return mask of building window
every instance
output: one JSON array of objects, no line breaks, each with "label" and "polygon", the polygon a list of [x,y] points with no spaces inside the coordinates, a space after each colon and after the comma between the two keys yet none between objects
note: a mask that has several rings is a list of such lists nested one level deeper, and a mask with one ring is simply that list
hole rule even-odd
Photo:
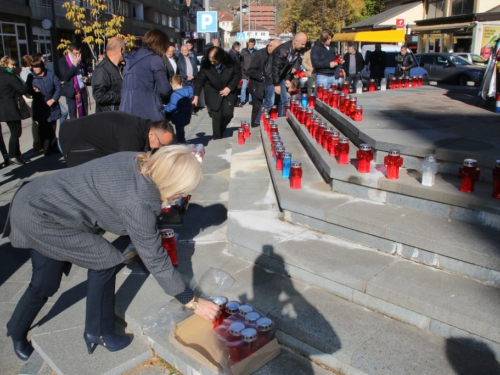
[{"label": "building window", "polygon": [[451,6],[451,16],[466,14],[473,14],[474,0],[453,0]]},{"label": "building window", "polygon": [[20,62],[22,56],[28,54],[28,47],[26,37],[27,33],[26,29],[26,25],[22,24],[8,23],[4,22],[0,22],[0,56],[10,56],[16,59]]},{"label": "building window", "polygon": [[161,22],[161,17],[159,12],[154,11],[153,14],[153,22],[157,24],[160,24]]},{"label": "building window", "polygon": [[174,27],[174,18],[172,17],[168,17],[168,26],[172,28]]},{"label": "building window", "polygon": [[133,19],[138,20],[144,20],[144,8],[143,4],[139,3],[133,3],[132,14]]},{"label": "building window", "polygon": [[443,11],[444,9],[444,1],[442,0],[428,0],[427,5],[426,14],[427,12],[427,18],[434,18],[443,17],[444,15]]},{"label": "building window", "polygon": [[180,28],[180,17],[175,17],[175,26],[176,28]]},{"label": "building window", "polygon": [[168,26],[168,19],[167,15],[163,14],[161,14],[161,24],[164,26]]},{"label": "building window", "polygon": [[117,15],[123,16],[126,17],[130,17],[130,4],[127,2],[120,0],[118,0],[117,9]]}]

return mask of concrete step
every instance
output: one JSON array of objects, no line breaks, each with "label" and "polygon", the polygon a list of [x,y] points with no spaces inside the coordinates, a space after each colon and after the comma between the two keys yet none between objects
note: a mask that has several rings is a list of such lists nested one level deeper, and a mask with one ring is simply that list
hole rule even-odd
[{"label": "concrete step", "polygon": [[[322,176],[331,186],[334,191],[378,202],[391,204],[416,210],[450,219],[489,227],[500,230],[500,200],[491,197],[493,188],[491,181],[491,171],[484,176],[490,178],[490,182],[478,181],[475,185],[475,191],[471,194],[464,193],[459,190],[461,181],[456,174],[458,167],[452,171],[455,174],[437,173],[434,187],[428,187],[421,185],[421,174],[418,170],[422,160],[402,155],[404,159],[404,167],[400,169],[400,178],[396,180],[390,180],[386,178],[386,168],[383,164],[383,159],[388,153],[384,151],[375,150],[375,160],[372,164],[371,173],[358,173],[356,156],[357,146],[355,142],[361,140],[354,138],[351,143],[350,154],[351,163],[347,165],[339,165],[335,158],[330,156],[310,135],[306,128],[291,114],[289,118],[289,123]],[[334,121],[333,116],[328,116],[329,112],[339,112],[330,108],[324,109],[324,103],[318,100],[318,110],[325,115],[324,121]],[[347,117],[339,113],[338,116]]]},{"label": "concrete step", "polygon": [[[493,285],[500,285],[500,253],[498,249],[498,231],[487,227],[458,221],[398,205],[380,202],[331,191],[325,182],[290,126],[283,120],[279,120],[279,131],[287,150],[292,152],[293,158],[302,161],[304,173],[302,190],[293,190],[288,187],[288,180],[284,179],[271,167],[271,175],[280,206],[286,219],[333,235],[364,244],[371,247],[434,267],[462,274]],[[272,164],[269,139],[262,137],[268,163]]]},{"label": "concrete step", "polygon": [[[254,165],[262,165],[263,149],[258,145],[248,149],[246,145],[233,147],[229,198],[228,237],[231,252],[266,268],[314,286],[359,305],[412,325],[430,333],[478,347],[482,345],[500,358],[500,339],[496,324],[500,290],[469,278],[413,263],[360,244],[362,238],[370,235],[343,228],[339,230],[336,237],[284,221],[287,217],[286,205],[295,202],[294,208],[307,209],[306,215],[313,214],[320,208],[317,197],[325,207],[332,205],[332,193],[323,181],[304,152],[300,154],[297,149],[290,147],[294,160],[302,161],[304,171],[303,186],[301,190],[289,190],[287,180],[283,179],[270,167],[274,187],[265,177],[265,167],[246,176],[240,172],[249,161]],[[336,194],[336,207],[362,202],[358,199],[347,199]],[[345,231],[358,234],[355,243],[341,239]],[[283,195],[294,193],[294,199],[289,198],[283,206]],[[318,343],[307,341],[309,346],[318,349]],[[283,216],[278,209],[278,203],[284,211]],[[273,202],[275,191],[278,199]],[[385,288],[377,288],[380,282]]]}]

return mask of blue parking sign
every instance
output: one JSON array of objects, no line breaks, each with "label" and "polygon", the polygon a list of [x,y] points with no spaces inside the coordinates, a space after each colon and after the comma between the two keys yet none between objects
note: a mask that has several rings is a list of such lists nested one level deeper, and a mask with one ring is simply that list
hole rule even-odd
[{"label": "blue parking sign", "polygon": [[197,14],[197,33],[217,33],[218,30],[217,13],[216,11],[198,11]]}]

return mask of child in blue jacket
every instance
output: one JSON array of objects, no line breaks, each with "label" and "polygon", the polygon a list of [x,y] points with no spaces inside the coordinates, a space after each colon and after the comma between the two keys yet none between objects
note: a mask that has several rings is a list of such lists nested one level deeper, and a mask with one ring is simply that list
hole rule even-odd
[{"label": "child in blue jacket", "polygon": [[193,87],[191,86],[182,87],[182,77],[179,75],[174,75],[171,79],[171,85],[174,90],[170,98],[170,102],[165,108],[165,112],[175,126],[176,130],[177,143],[186,143],[184,127],[190,123],[192,110],[192,102],[194,95]]}]

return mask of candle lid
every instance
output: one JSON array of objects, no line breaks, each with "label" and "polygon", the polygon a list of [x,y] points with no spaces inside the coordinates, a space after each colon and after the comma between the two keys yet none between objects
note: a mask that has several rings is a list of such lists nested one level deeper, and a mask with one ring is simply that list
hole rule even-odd
[{"label": "candle lid", "polygon": [[239,309],[239,313],[244,316],[248,313],[253,311],[253,307],[247,304],[243,305],[241,305]]},{"label": "candle lid", "polygon": [[268,331],[271,327],[273,323],[272,320],[266,317],[263,317],[257,320],[257,329],[260,331]]},{"label": "candle lid", "polygon": [[233,314],[234,313],[238,310],[240,306],[239,302],[235,301],[231,301],[226,304],[226,312]]},{"label": "candle lid", "polygon": [[319,84],[318,87],[319,88],[323,88],[323,84]]},{"label": "candle lid", "polygon": [[357,102],[357,98],[356,97],[352,97],[351,96],[350,101]]},{"label": "candle lid", "polygon": [[340,95],[340,97],[345,97],[346,95],[346,94],[342,92],[338,95]]},{"label": "candle lid", "polygon": [[326,126],[327,125],[326,122],[322,121],[320,121],[319,124],[321,126]]},{"label": "candle lid", "polygon": [[282,146],[284,146],[284,143],[282,141],[278,141],[276,142],[275,143],[275,148]]},{"label": "candle lid", "polygon": [[272,108],[277,108],[277,105],[273,105]]},{"label": "candle lid", "polygon": [[268,119],[268,124],[270,125],[275,124],[274,120],[270,119],[269,121]]},{"label": "candle lid", "polygon": [[367,144],[360,144],[360,150],[363,151],[371,151],[371,145]]},{"label": "candle lid", "polygon": [[368,81],[372,82],[375,82],[375,79],[371,79]]},{"label": "candle lid", "polygon": [[171,238],[174,237],[175,233],[174,235],[174,230],[172,229],[167,229],[163,231],[162,232],[162,236],[167,238]]},{"label": "candle lid", "polygon": [[280,136],[276,135],[274,136],[272,136],[272,140],[273,142],[277,142],[281,140]]},{"label": "candle lid", "polygon": [[301,97],[302,95],[302,98],[307,97],[307,94],[306,93],[302,93]]},{"label": "candle lid", "polygon": [[279,136],[279,132],[278,131],[274,131],[272,132],[271,133],[271,138],[275,136]]},{"label": "candle lid", "polygon": [[312,114],[313,112],[312,108],[308,108],[306,112],[309,114]]},{"label": "candle lid", "polygon": [[257,331],[253,328],[247,328],[240,332],[242,336],[244,341],[249,342],[254,341],[257,337]]},{"label": "candle lid", "polygon": [[331,131],[330,134],[333,138],[334,137],[339,138],[340,137],[340,133],[337,131]]},{"label": "candle lid", "polygon": [[349,142],[349,138],[347,137],[342,137],[339,139],[339,143],[341,143],[348,144]]},{"label": "candle lid", "polygon": [[389,151],[389,155],[392,156],[400,156],[400,150],[396,149],[390,149]]},{"label": "candle lid", "polygon": [[270,128],[273,129],[277,129],[278,127],[278,125],[276,124],[270,124]]},{"label": "candle lid", "polygon": [[324,123],[320,122],[319,124],[319,128],[323,129],[323,130],[328,126]]},{"label": "candle lid", "polygon": [[333,94],[334,91],[331,87],[330,89],[329,87],[328,92],[332,92]]},{"label": "candle lid", "polygon": [[500,167],[500,160],[496,160],[496,167]]},{"label": "candle lid", "polygon": [[301,109],[299,110],[306,112],[307,110],[307,108],[305,107],[301,107]]},{"label": "candle lid", "polygon": [[281,145],[279,146],[275,146],[276,153],[277,152],[283,152],[285,151],[285,147]]},{"label": "candle lid", "polygon": [[351,95],[345,95],[345,100],[348,101],[351,99]]},{"label": "candle lid", "polygon": [[301,162],[296,161],[292,161],[291,166],[293,168],[300,168],[301,166]]},{"label": "candle lid", "polygon": [[242,334],[242,330],[243,332],[245,330],[245,326],[243,323],[239,322],[236,322],[231,324],[229,330],[231,335],[236,336],[238,336]]},{"label": "candle lid", "polygon": [[464,166],[472,167],[476,167],[477,165],[477,160],[473,159],[465,159],[463,163]]},{"label": "candle lid", "polygon": [[251,312],[246,315],[245,320],[248,323],[254,323],[261,317],[259,313],[255,312]]},{"label": "candle lid", "polygon": [[425,155],[424,160],[424,161],[431,162],[436,162],[437,160],[435,155]]},{"label": "candle lid", "polygon": [[362,106],[358,104],[356,105],[355,106],[356,111],[357,110],[361,110],[362,108]]},{"label": "candle lid", "polygon": [[244,128],[240,127],[239,129],[238,127],[238,132],[241,133],[242,133],[246,130]]},{"label": "candle lid", "polygon": [[283,154],[283,158],[290,158],[291,160],[292,154],[290,152],[284,152]]},{"label": "candle lid", "polygon": [[340,91],[336,90],[334,90],[333,93],[335,95],[339,95]]},{"label": "candle lid", "polygon": [[264,116],[266,118],[270,118],[270,114],[266,112]]},{"label": "candle lid", "polygon": [[211,298],[212,302],[222,308],[223,306],[227,304],[228,300],[226,297],[220,296],[216,296],[218,297],[213,297]]}]

